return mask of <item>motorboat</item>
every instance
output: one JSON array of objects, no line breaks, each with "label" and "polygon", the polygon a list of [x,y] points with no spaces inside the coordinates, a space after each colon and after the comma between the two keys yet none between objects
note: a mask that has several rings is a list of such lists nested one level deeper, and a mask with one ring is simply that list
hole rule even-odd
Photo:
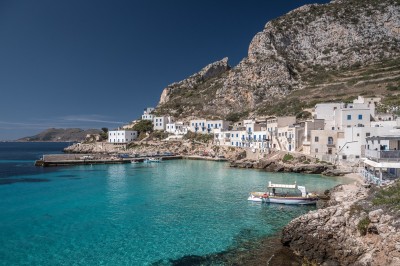
[{"label": "motorboat", "polygon": [[162,158],[157,158],[151,157],[153,158],[148,158],[143,161],[146,163],[158,163],[162,161]]},{"label": "motorboat", "polygon": [[315,204],[318,200],[318,195],[313,193],[307,193],[305,186],[298,186],[296,182],[293,184],[273,184],[270,180],[267,187],[267,191],[263,192],[251,192],[248,198],[249,201],[257,202],[274,203],[285,204],[308,205]]}]

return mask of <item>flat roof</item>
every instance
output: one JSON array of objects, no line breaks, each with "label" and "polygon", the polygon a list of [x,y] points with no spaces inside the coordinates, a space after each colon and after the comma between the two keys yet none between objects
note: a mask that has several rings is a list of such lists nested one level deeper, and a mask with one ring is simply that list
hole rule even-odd
[{"label": "flat roof", "polygon": [[367,159],[363,161],[365,162],[364,163],[369,165],[375,168],[400,168],[400,162],[377,162]]},{"label": "flat roof", "polygon": [[368,137],[366,138],[367,142],[369,140],[400,140],[400,135],[398,136],[376,136]]}]

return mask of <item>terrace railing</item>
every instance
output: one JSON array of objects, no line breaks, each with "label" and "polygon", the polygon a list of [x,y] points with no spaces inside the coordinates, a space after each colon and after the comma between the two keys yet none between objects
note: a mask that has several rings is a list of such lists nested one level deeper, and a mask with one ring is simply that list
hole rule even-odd
[{"label": "terrace railing", "polygon": [[367,149],[369,150],[365,150],[365,156],[368,158],[373,159],[379,161],[400,161],[400,150],[371,150]]}]

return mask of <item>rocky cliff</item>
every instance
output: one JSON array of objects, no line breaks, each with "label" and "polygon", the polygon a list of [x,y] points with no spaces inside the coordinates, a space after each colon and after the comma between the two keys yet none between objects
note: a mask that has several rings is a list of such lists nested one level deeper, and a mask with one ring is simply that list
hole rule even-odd
[{"label": "rocky cliff", "polygon": [[306,5],[267,23],[262,31],[257,34],[250,43],[247,56],[236,66],[230,69],[226,58],[210,65],[187,79],[170,85],[164,89],[157,109],[159,113],[173,113],[177,115],[187,116],[188,114],[208,116],[217,115],[223,117],[232,113],[252,112],[273,114],[296,113],[303,107],[315,104],[315,99],[332,100],[343,100],[359,94],[368,95],[379,94],[388,95],[387,86],[400,86],[400,0],[336,0],[324,5]]},{"label": "rocky cliff", "polygon": [[[400,247],[399,196],[400,186],[396,185],[379,191],[369,190],[359,185],[342,185],[335,188],[331,196],[331,200],[328,207],[314,211],[293,220],[284,228],[282,235],[282,243],[298,254],[305,257],[311,264],[336,265],[400,265]],[[379,205],[385,196],[388,204]]]}]

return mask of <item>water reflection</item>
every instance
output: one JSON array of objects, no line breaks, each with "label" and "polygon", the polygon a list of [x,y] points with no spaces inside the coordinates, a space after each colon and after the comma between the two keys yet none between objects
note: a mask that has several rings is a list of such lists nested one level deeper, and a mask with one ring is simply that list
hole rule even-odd
[{"label": "water reflection", "polygon": [[114,206],[114,207],[122,204],[124,200],[126,200],[128,196],[127,185],[127,180],[126,169],[125,165],[121,164],[116,165],[108,166],[107,177],[107,197],[109,201],[110,205]]}]

